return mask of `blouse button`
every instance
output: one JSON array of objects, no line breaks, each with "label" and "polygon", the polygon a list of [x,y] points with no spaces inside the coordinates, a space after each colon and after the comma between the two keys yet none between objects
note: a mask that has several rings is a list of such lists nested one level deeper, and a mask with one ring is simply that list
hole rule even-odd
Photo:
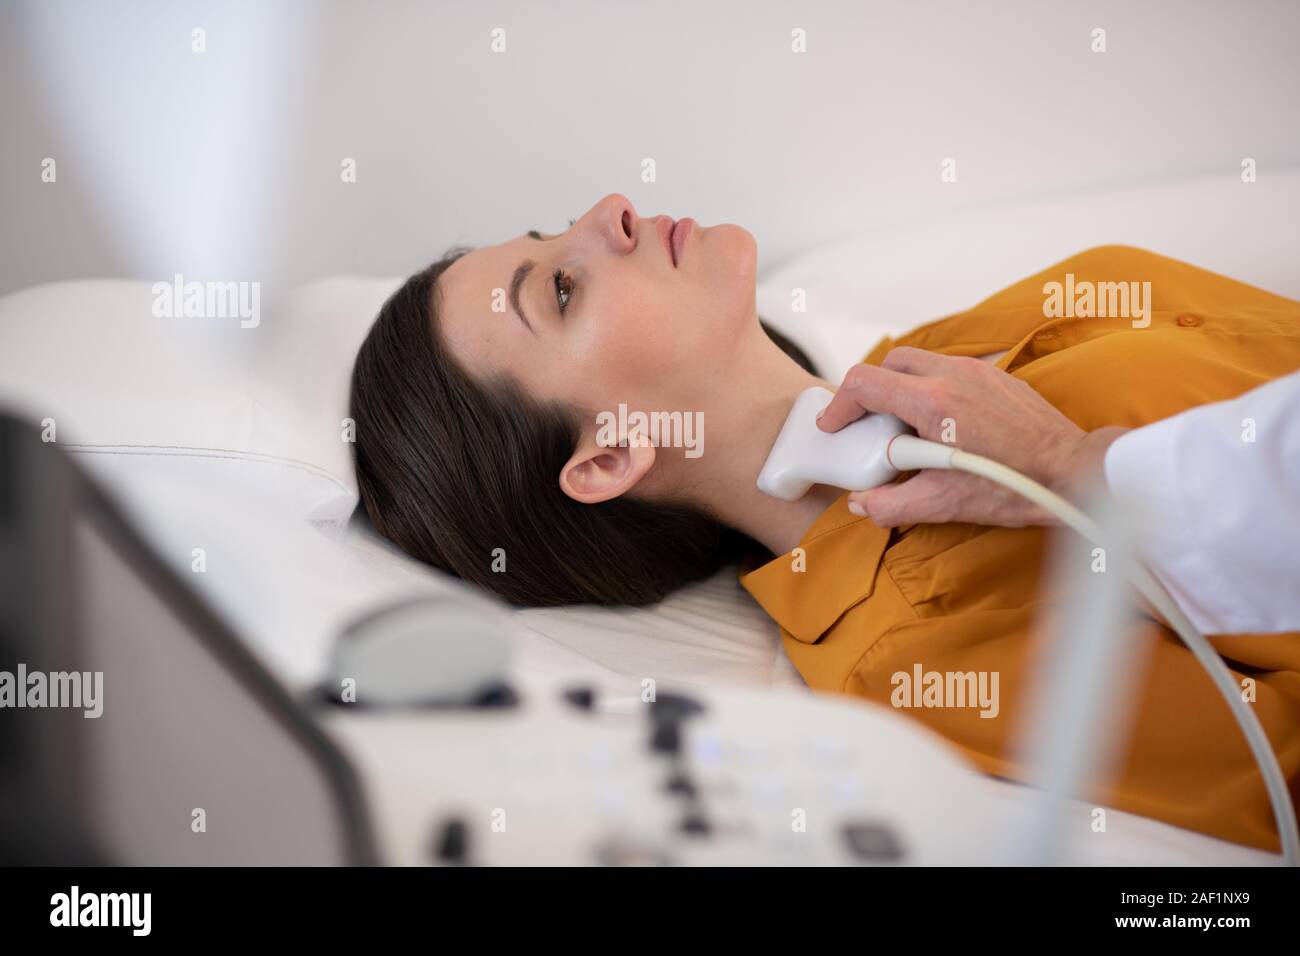
[{"label": "blouse button", "polygon": [[1199,315],[1188,313],[1182,313],[1177,316],[1175,321],[1179,327],[1196,327],[1201,325],[1203,321]]}]

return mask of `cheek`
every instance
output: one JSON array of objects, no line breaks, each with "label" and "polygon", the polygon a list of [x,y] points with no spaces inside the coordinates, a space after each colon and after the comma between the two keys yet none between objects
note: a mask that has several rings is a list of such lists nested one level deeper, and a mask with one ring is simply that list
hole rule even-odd
[{"label": "cheek", "polygon": [[591,314],[583,334],[572,337],[563,347],[563,354],[556,356],[556,368],[563,367],[566,380],[561,386],[570,400],[584,408],[614,410],[620,402],[642,409],[669,409],[682,399],[686,384],[700,376],[701,347],[684,336],[682,328],[673,322],[675,311],[651,297],[633,293],[608,303],[599,311]]},{"label": "cheek", "polygon": [[629,271],[625,274],[611,276],[598,296],[594,296],[582,318],[584,325],[578,347],[583,354],[583,364],[594,367],[592,371],[611,368],[622,369],[625,378],[630,375],[645,377],[661,373],[679,359],[677,352],[682,340],[681,320],[686,299],[682,288]]},{"label": "cheek", "polygon": [[672,309],[650,308],[631,308],[636,303],[628,302],[619,313],[605,313],[606,324],[597,333],[593,341],[594,347],[585,362],[594,378],[617,382],[623,387],[645,394],[647,388],[672,377],[680,370],[684,356],[690,354],[681,329],[675,322]]},{"label": "cheek", "polygon": [[586,303],[581,328],[568,337],[556,362],[569,379],[566,390],[575,400],[590,407],[621,401],[649,403],[668,408],[699,399],[693,396],[717,375],[754,318],[756,244],[750,232],[732,224],[711,227],[698,264],[684,274],[652,278],[633,270],[610,276],[610,281]]},{"label": "cheek", "polygon": [[661,321],[622,337],[600,356],[591,380],[591,395],[604,401],[604,406],[612,410],[621,402],[643,410],[695,410],[700,408],[718,374],[725,374],[723,354],[728,346],[716,329],[710,330],[706,325],[686,326],[668,321]]}]

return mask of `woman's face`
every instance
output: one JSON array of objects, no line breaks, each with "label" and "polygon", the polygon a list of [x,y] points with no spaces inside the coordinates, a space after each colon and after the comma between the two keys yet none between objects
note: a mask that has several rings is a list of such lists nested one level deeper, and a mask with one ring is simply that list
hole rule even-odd
[{"label": "woman's face", "polygon": [[705,411],[731,375],[740,373],[747,339],[762,335],[754,307],[756,246],[751,234],[736,225],[690,226],[675,263],[669,240],[675,222],[667,216],[641,218],[626,198],[615,193],[601,200],[562,234],[531,234],[466,254],[441,276],[440,332],[460,364],[481,381],[504,371],[536,399],[562,401],[591,413],[616,412],[620,402],[637,411]]}]

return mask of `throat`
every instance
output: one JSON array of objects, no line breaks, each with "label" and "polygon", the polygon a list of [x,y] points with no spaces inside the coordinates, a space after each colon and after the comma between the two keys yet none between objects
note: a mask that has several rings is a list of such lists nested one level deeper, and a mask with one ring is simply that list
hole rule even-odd
[{"label": "throat", "polygon": [[784,554],[797,547],[814,523],[844,492],[838,489],[823,485],[816,485],[801,499],[794,502],[784,502],[758,492],[764,506],[764,513],[759,520],[763,527],[762,532],[748,532],[776,555]]},{"label": "throat", "polygon": [[[758,491],[757,478],[797,396],[810,386],[827,384],[790,362],[776,388],[771,385],[760,395],[752,395],[737,406],[735,418],[721,437],[723,446],[713,461],[721,463],[719,469],[702,489],[703,504],[724,523],[743,532],[777,555],[784,554],[797,546],[813,523],[844,492],[828,486],[816,485],[804,497],[792,502],[784,501]],[[711,436],[712,443],[720,438]]]}]

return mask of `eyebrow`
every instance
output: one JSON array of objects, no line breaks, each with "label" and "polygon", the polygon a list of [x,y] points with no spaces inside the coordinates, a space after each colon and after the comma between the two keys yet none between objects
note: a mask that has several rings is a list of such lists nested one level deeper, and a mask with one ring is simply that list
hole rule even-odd
[{"label": "eyebrow", "polygon": [[[520,304],[520,290],[536,264],[530,260],[526,260],[517,267],[513,274],[510,285],[509,300],[512,306],[531,333],[536,334],[532,324],[527,317]],[[555,236],[545,237],[536,230],[531,230],[527,233],[527,237],[540,241],[547,241]]]},{"label": "eyebrow", "polygon": [[512,306],[531,333],[536,334],[534,328],[521,307],[519,296],[521,287],[536,264],[530,260],[526,260],[516,268],[512,277],[509,294],[509,300]]}]

